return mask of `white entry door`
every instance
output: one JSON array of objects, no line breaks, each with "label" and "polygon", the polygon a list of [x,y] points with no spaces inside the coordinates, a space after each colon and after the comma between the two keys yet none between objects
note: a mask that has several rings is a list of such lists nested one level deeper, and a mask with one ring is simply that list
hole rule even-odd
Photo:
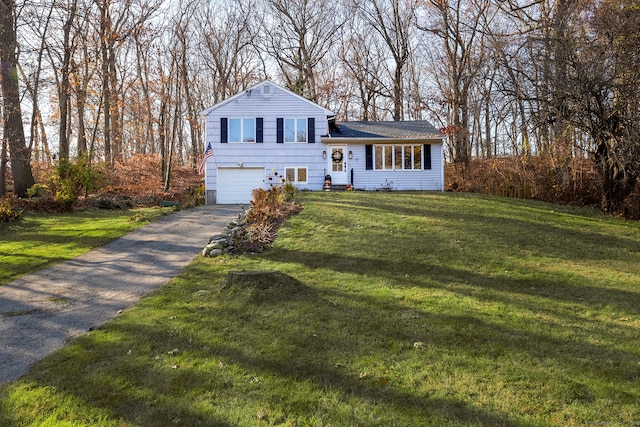
[{"label": "white entry door", "polygon": [[328,157],[329,165],[328,169],[332,179],[332,184],[339,185],[344,185],[348,183],[347,159],[347,155],[346,153],[347,147],[343,145],[328,145],[330,155]]}]

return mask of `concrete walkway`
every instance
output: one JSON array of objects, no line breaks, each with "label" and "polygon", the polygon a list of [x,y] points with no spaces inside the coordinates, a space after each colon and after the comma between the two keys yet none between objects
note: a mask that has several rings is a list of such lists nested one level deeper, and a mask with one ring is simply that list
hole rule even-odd
[{"label": "concrete walkway", "polygon": [[71,260],[24,277],[0,287],[0,384],[14,380],[26,373],[31,365],[64,345],[66,340],[86,332],[115,317],[119,311],[131,306],[142,297],[166,283],[180,272],[207,245],[209,237],[222,231],[230,221],[241,212],[239,206],[218,206],[199,207],[175,213],[136,230],[98,249]]}]

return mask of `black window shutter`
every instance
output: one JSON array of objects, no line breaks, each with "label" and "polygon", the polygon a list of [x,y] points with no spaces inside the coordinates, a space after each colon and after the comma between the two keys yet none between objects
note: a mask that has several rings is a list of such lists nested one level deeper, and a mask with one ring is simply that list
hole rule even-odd
[{"label": "black window shutter", "polygon": [[276,142],[279,143],[283,143],[284,141],[284,119],[282,118],[278,118],[276,119],[277,125],[277,129]]},{"label": "black window shutter", "polygon": [[431,158],[431,144],[424,144],[423,149],[424,162],[423,163],[423,169],[427,170],[428,169],[432,169]]},{"label": "black window shutter", "polygon": [[263,143],[263,118],[256,118],[256,143]]},{"label": "black window shutter", "polygon": [[373,145],[369,144],[368,144],[366,145],[365,146],[365,166],[366,170],[373,170]]},{"label": "black window shutter", "polygon": [[315,118],[311,117],[309,118],[308,119],[308,143],[315,143]]},{"label": "black window shutter", "polygon": [[224,118],[220,118],[220,142],[223,143],[227,143],[228,141],[228,119],[223,117]]}]

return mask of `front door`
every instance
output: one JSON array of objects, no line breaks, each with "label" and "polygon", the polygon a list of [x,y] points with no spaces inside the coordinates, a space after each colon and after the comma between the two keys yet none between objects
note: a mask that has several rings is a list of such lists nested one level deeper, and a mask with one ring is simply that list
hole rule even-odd
[{"label": "front door", "polygon": [[332,179],[332,184],[339,185],[344,185],[348,183],[347,161],[346,146],[342,145],[329,145],[329,151],[330,155],[328,157],[329,165],[328,169]]}]

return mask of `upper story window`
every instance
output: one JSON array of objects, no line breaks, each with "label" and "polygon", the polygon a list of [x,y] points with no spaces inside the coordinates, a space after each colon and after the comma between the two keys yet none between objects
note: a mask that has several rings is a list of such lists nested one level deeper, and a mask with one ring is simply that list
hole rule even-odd
[{"label": "upper story window", "polygon": [[298,142],[307,143],[307,119],[302,119],[284,118],[285,136],[285,142]]},{"label": "upper story window", "polygon": [[315,117],[303,118],[283,118],[281,117],[276,119],[276,143],[315,143]]},{"label": "upper story window", "polygon": [[225,143],[263,143],[263,118],[228,118],[224,117],[220,119],[220,142]]},{"label": "upper story window", "polygon": [[228,135],[229,137],[228,142],[256,142],[256,132],[255,119],[234,119],[232,118],[228,120],[229,131]]}]

